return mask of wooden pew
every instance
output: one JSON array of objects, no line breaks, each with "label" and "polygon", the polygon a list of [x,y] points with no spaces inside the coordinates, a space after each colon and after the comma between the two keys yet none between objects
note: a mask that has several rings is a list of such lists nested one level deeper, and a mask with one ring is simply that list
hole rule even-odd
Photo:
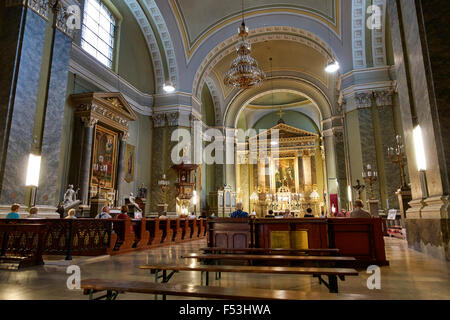
[{"label": "wooden pew", "polygon": [[190,238],[191,240],[195,240],[198,239],[198,232],[197,219],[187,219],[189,224],[190,230]]},{"label": "wooden pew", "polygon": [[273,255],[251,254],[205,254],[191,253],[186,255],[182,255],[181,257],[187,259],[196,259],[196,260],[209,262],[216,261],[235,261],[239,260],[253,262],[259,262],[263,261],[265,263],[270,262],[274,262],[278,264],[291,263],[312,263],[318,265],[329,265],[344,264],[348,265],[356,262],[356,258],[352,257],[332,256],[301,256]]},{"label": "wooden pew", "polygon": [[182,218],[181,220],[180,218],[180,227],[182,231],[182,242],[190,240],[190,233],[191,233],[188,220],[186,218]]},{"label": "wooden pew", "polygon": [[171,227],[173,232],[173,236],[172,241],[176,243],[181,242],[182,238],[182,231],[180,227],[180,219],[178,218],[176,219],[171,219]]},{"label": "wooden pew", "polygon": [[135,234],[135,242],[133,246],[137,249],[145,249],[149,247],[148,242],[149,244],[150,233],[147,229],[146,218],[141,218],[143,219],[133,219],[132,222]]},{"label": "wooden pew", "polygon": [[207,219],[202,219],[202,221],[204,228],[204,237],[206,237],[208,233],[208,226]]},{"label": "wooden pew", "polygon": [[196,222],[197,220],[198,233],[198,237],[199,239],[204,238],[205,230],[204,231],[205,227],[203,221],[205,219],[197,219]]},{"label": "wooden pew", "polygon": [[170,244],[172,243],[173,237],[173,231],[171,227],[171,219],[160,219],[159,222],[160,229],[163,231],[163,238],[161,243],[165,245]]},{"label": "wooden pew", "polygon": [[113,219],[113,230],[117,236],[117,240],[114,249],[110,254],[113,255],[128,252],[134,250],[133,246],[136,237],[134,231],[131,230],[132,225],[131,224],[131,219]]},{"label": "wooden pew", "polygon": [[[164,300],[166,295],[175,296],[216,299],[245,300],[303,300],[320,299],[321,295],[309,292],[305,292],[290,290],[280,290],[248,288],[233,288],[196,286],[181,284],[153,283],[141,281],[132,281],[96,279],[81,280],[81,287],[85,295],[89,295],[89,299],[99,299],[115,300],[119,294],[126,292],[148,294],[162,294]],[[339,296],[345,299],[352,299],[359,300],[368,298],[362,295],[341,295]],[[103,293],[100,297],[94,298],[94,294],[101,292]]]},{"label": "wooden pew", "polygon": [[302,249],[280,248],[227,248],[207,247],[204,248],[200,248],[199,250],[205,253],[223,254],[228,253],[239,254],[237,253],[246,254],[258,254],[295,255],[320,255],[339,256],[339,249],[334,248],[326,249]]},{"label": "wooden pew", "polygon": [[148,243],[148,247],[153,247],[161,245],[161,244],[163,240],[163,231],[160,229],[159,224],[159,219],[151,218],[147,219],[146,220],[146,230],[150,232],[150,237]]},{"label": "wooden pew", "polygon": [[[139,267],[141,269],[150,270],[151,273],[155,273],[155,279],[157,283],[158,278],[162,278],[162,283],[168,282],[175,273],[181,271],[197,271],[201,272],[201,284],[203,284],[203,274],[205,274],[206,284],[208,287],[209,283],[209,272],[224,273],[241,273],[264,274],[268,274],[311,275],[319,278],[319,283],[324,283],[331,293],[338,293],[338,278],[344,281],[346,276],[357,276],[358,272],[354,269],[344,268],[312,268],[296,267],[252,266],[208,265],[199,265],[195,266],[185,265],[144,265]],[[328,283],[321,277],[326,275],[328,278]],[[157,276],[162,271],[163,273],[162,277]],[[172,271],[168,274],[167,276],[167,271]]]}]

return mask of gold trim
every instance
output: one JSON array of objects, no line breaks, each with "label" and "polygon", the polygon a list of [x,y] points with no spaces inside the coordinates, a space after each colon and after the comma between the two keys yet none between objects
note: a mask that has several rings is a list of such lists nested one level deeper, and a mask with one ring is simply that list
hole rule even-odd
[{"label": "gold trim", "polygon": [[[336,0],[335,6],[336,24],[334,25],[328,20],[317,14],[315,14],[305,10],[284,8],[282,9],[266,9],[258,10],[246,13],[246,17],[254,16],[259,15],[276,12],[279,13],[295,13],[309,17],[320,21],[329,27],[340,37],[340,0]],[[185,28],[177,6],[174,0],[170,0],[171,4],[173,10],[182,34],[185,50],[187,57],[188,62],[197,48],[208,36],[226,25],[241,19],[241,16],[236,16],[228,19],[222,22],[202,35],[194,44],[190,49],[189,42],[187,38],[187,32]]]}]

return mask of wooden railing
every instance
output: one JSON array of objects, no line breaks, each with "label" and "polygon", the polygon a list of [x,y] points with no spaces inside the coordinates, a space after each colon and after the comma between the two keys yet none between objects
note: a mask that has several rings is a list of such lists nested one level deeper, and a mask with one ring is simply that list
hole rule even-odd
[{"label": "wooden railing", "polygon": [[[42,236],[42,254],[51,255],[64,255],[66,260],[71,260],[73,255],[80,256],[93,256],[109,254],[116,254],[166,245],[182,241],[195,240],[206,236],[205,230],[206,220],[169,219],[161,220],[154,218],[143,218],[142,220],[120,219],[0,219],[0,226],[16,230],[26,236],[35,237],[32,231],[33,226],[40,225],[46,228]],[[7,252],[14,252],[18,255],[25,255],[25,248],[31,252],[38,250],[36,245],[24,247],[18,243],[9,241]],[[24,224],[31,227],[25,228]]]}]

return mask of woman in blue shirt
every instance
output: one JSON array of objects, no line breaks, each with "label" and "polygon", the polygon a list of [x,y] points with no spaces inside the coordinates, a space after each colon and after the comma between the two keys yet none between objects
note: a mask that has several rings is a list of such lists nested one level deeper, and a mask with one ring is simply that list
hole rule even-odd
[{"label": "woman in blue shirt", "polygon": [[20,214],[19,216],[18,212],[20,208],[20,205],[16,203],[14,203],[11,207],[11,212],[6,215],[6,219],[20,219]]}]

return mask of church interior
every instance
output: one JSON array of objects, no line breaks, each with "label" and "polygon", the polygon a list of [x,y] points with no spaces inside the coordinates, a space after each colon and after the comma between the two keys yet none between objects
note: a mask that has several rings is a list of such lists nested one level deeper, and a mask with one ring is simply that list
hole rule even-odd
[{"label": "church interior", "polygon": [[[308,300],[411,299],[450,299],[450,182],[450,142],[448,74],[448,21],[450,6],[437,0],[228,0],[4,0],[0,5],[0,55],[2,68],[0,85],[0,299],[86,299],[103,290],[107,299],[153,299],[153,293],[169,299],[202,298],[237,299],[253,297]],[[69,287],[67,267],[75,264],[81,273],[82,289]],[[160,286],[147,287],[122,283],[107,284],[109,280],[154,281]],[[381,286],[368,284],[372,265],[381,270]],[[322,275],[312,267],[334,268],[333,275]],[[195,295],[182,286],[202,283]],[[209,282],[230,292],[208,290]],[[277,275],[277,262],[286,270]]]}]

